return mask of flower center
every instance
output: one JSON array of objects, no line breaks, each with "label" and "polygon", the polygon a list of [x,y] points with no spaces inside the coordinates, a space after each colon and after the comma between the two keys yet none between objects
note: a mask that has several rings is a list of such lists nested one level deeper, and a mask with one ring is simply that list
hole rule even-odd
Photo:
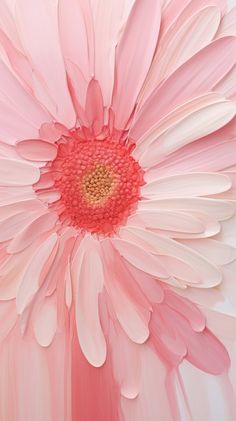
[{"label": "flower center", "polygon": [[61,193],[60,206],[63,210],[60,216],[63,220],[69,220],[70,225],[95,233],[104,234],[111,234],[115,231],[117,227],[124,223],[129,215],[133,212],[140,197],[140,187],[144,184],[143,171],[138,164],[130,154],[130,148],[117,142],[109,140],[94,140],[90,141],[79,139],[69,138],[58,144],[58,153],[56,158],[52,163],[51,167],[55,180],[55,188]]}]

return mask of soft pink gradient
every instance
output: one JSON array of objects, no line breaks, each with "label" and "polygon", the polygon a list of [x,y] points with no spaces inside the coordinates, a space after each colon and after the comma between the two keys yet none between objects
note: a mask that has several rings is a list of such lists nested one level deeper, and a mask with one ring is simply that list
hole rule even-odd
[{"label": "soft pink gradient", "polygon": [[[109,2],[96,0],[41,0],[2,0],[0,4],[0,328],[0,421],[180,421],[234,421],[236,417],[235,316],[235,279],[236,117],[236,14],[235,9],[226,14],[226,0],[113,0]],[[83,219],[73,216],[78,204],[73,196],[74,183],[78,182],[80,152],[78,145],[88,145],[82,166],[86,167],[93,146],[102,142],[108,149],[100,161],[106,164],[112,145],[124,155],[123,167],[133,165],[132,171],[122,169],[120,154],[112,152],[111,169],[123,176],[122,191],[135,199],[132,203],[112,192],[118,211],[108,229],[103,227],[112,210],[101,207],[102,223],[91,226],[91,216],[85,218],[91,207],[83,207]],[[132,183],[138,173],[141,177],[134,193]]]}]

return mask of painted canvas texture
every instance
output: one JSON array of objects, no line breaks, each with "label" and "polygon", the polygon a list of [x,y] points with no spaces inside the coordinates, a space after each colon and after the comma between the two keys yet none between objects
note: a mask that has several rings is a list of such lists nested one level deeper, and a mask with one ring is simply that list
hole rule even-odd
[{"label": "painted canvas texture", "polygon": [[236,416],[236,177],[236,9],[232,1],[215,0],[1,0],[0,5],[0,421],[236,421]]}]

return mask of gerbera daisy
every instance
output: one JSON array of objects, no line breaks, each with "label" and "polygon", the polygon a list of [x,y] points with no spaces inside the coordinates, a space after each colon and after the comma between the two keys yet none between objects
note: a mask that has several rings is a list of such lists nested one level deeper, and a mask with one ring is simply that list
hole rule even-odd
[{"label": "gerbera daisy", "polygon": [[235,210],[236,120],[235,84],[236,70],[236,10],[226,14],[226,0],[2,0],[0,4],[0,283],[0,370],[0,421],[120,421],[235,420],[234,379],[229,380],[230,352],[235,337],[234,274],[236,251],[232,243]]}]

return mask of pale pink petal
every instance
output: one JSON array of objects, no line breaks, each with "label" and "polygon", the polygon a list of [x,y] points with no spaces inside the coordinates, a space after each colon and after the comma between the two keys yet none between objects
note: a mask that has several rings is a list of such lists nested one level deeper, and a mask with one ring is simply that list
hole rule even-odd
[{"label": "pale pink petal", "polygon": [[[61,42],[64,57],[66,62],[66,66],[73,89],[76,90],[76,98],[82,107],[85,105],[85,98],[88,84],[90,80],[94,75],[94,43],[93,26],[89,24],[92,20],[90,5],[87,1],[86,3],[80,0],[71,0],[69,9],[67,0],[59,0],[59,26]],[[79,40],[79,42],[75,42],[75,40]]]},{"label": "pale pink petal", "polygon": [[235,7],[232,9],[222,18],[221,23],[216,35],[216,38],[219,38],[225,36],[234,35],[235,37],[236,33],[236,9]]},{"label": "pale pink petal", "polygon": [[52,342],[56,332],[57,328],[57,311],[55,299],[54,297],[47,297],[49,298],[44,298],[44,300],[40,307],[37,309],[37,313],[34,318],[33,322],[34,328],[34,333],[36,338],[38,342],[41,346],[45,347],[49,346]]},{"label": "pale pink petal", "polygon": [[23,211],[25,212],[20,212],[8,217],[0,222],[0,242],[3,242],[11,239],[15,237],[30,224],[39,218],[41,215],[40,211],[38,212],[28,212],[30,213]]},{"label": "pale pink petal", "polygon": [[149,152],[146,151],[139,160],[142,166],[149,167],[154,165],[163,159],[167,155],[188,144],[219,129],[227,124],[235,116],[236,108],[234,103],[230,101],[222,101],[208,106],[198,110],[189,115],[181,121],[168,130],[151,144]]},{"label": "pale pink petal", "polygon": [[133,152],[133,156],[139,159],[142,154],[145,153],[149,146],[160,137],[174,127],[179,124],[187,118],[194,113],[207,107],[225,101],[225,97],[217,93],[210,92],[206,94],[198,96],[178,106],[159,121],[159,120],[151,127],[149,129],[141,138],[136,140],[136,147]]},{"label": "pale pink petal", "polygon": [[[95,60],[94,66],[95,68],[94,73],[96,78],[99,82],[104,100],[104,105],[108,107],[111,103],[114,80],[115,72],[114,73],[115,65],[115,55],[116,47],[129,14],[132,7],[136,0],[114,0],[111,2],[102,2],[99,0],[91,0],[91,7],[93,16],[94,30]],[[107,60],[103,60],[105,56]]]},{"label": "pale pink petal", "polygon": [[[183,212],[178,212],[163,210],[158,210],[152,211],[144,210],[142,211],[138,211],[137,215],[147,228],[152,228],[171,231],[190,233],[200,233],[204,231],[204,226],[202,222],[197,218],[193,216]],[[132,222],[132,216],[129,220],[130,225]]]},{"label": "pale pink petal", "polygon": [[[113,100],[112,107],[115,112],[115,126],[120,129],[124,128],[135,105],[137,97],[149,69],[154,53],[158,37],[160,21],[160,1],[152,0],[145,1],[141,0],[134,4],[120,41],[117,47],[116,56],[116,69],[115,90],[113,96]],[[139,69],[138,75],[136,71],[137,66]],[[142,26],[142,32],[139,30]]]},{"label": "pale pink petal", "polygon": [[18,290],[21,284],[22,279],[27,267],[29,262],[33,255],[36,249],[35,245],[34,245],[20,253],[16,255],[10,255],[6,262],[1,266],[0,289],[0,300],[10,300],[16,298]]},{"label": "pale pink petal", "polygon": [[143,201],[139,203],[138,209],[143,210],[145,209],[151,211],[163,209],[168,209],[186,211],[191,211],[197,213],[202,213],[210,216],[219,221],[225,220],[229,218],[234,214],[235,210],[235,205],[229,201],[209,199],[207,198],[170,198],[172,199],[149,200]]},{"label": "pale pink petal", "polygon": [[191,247],[199,253],[203,255],[208,259],[214,263],[214,264],[223,265],[227,264],[233,261],[236,257],[236,248],[213,239],[205,239],[203,240],[181,240],[181,243],[186,245],[187,247]]},{"label": "pale pink petal", "polygon": [[[188,402],[191,411],[192,421],[199,421],[200,419],[219,420],[230,421],[234,419],[236,415],[232,386],[227,379],[226,376],[211,376],[195,367],[187,362],[184,362],[180,367],[180,372],[182,380],[182,384],[184,389],[186,398]],[[199,399],[195,399],[197,395]],[[201,405],[198,404],[200,400]]]},{"label": "pale pink petal", "polygon": [[85,108],[86,116],[88,120],[89,128],[90,126],[93,130],[95,135],[97,135],[101,132],[104,122],[103,99],[101,89],[98,82],[94,79],[89,82],[86,98],[86,104]]},{"label": "pale pink petal", "polygon": [[23,52],[16,48],[7,35],[0,29],[0,38],[1,44],[12,68],[24,86],[27,91],[32,92],[31,85],[32,87],[32,80],[33,70],[29,62]]},{"label": "pale pink petal", "polygon": [[11,6],[10,1],[5,0],[1,2],[0,7],[0,25],[2,29],[6,34],[13,44],[14,44],[19,50],[21,46],[19,38],[17,31],[16,25],[14,21],[14,15],[12,12],[14,9],[14,5],[12,1],[12,8],[9,6]]},{"label": "pale pink petal", "polygon": [[179,296],[178,296],[170,290],[166,290],[165,293],[166,299],[167,297],[168,304],[170,307],[179,313],[184,317],[190,322],[192,328],[197,332],[202,332],[206,325],[206,320],[203,314],[198,308],[197,306],[191,303],[191,301],[184,299]]},{"label": "pale pink petal", "polygon": [[[42,123],[49,122],[51,121],[51,117],[49,113],[45,111],[39,103],[34,97],[24,90],[24,89],[14,76],[2,61],[0,59],[0,97],[8,107],[10,106],[14,112],[18,114],[20,117],[24,118],[29,125],[34,127],[38,130]],[[36,136],[35,129],[30,136]]]},{"label": "pale pink petal", "polygon": [[210,374],[221,374],[227,371],[230,362],[228,352],[222,343],[206,328],[202,331],[198,332],[193,330],[187,318],[187,312],[184,317],[169,306],[167,300],[167,304],[159,306],[158,311],[170,335],[177,334],[177,337],[183,340],[187,348],[186,359],[194,365],[204,371]]},{"label": "pale pink petal", "polygon": [[21,201],[15,201],[12,203],[8,204],[2,204],[0,207],[0,221],[4,220],[5,219],[18,213],[24,212],[41,211],[45,211],[46,209],[40,201],[33,198],[34,199],[30,199]]},{"label": "pale pink petal", "polygon": [[12,159],[0,158],[0,185],[5,186],[25,186],[33,184],[37,182],[40,176],[40,173],[37,167],[33,166],[32,164],[21,161],[14,160]]},{"label": "pale pink petal", "polygon": [[232,185],[230,178],[222,174],[214,173],[188,173],[185,175],[176,175],[168,177],[160,178],[155,181],[146,184],[141,190],[143,196],[149,198],[159,198],[157,199],[172,197],[184,197],[205,196],[212,195],[226,191],[230,189]]},{"label": "pale pink petal", "polygon": [[194,97],[201,95],[212,90],[217,83],[225,76],[235,63],[235,57],[234,53],[236,46],[236,40],[232,37],[225,37],[212,43],[203,49],[184,64],[175,72],[158,88],[154,92],[146,102],[140,111],[136,118],[136,122],[130,134],[133,139],[138,139],[161,118],[179,105],[189,100]]},{"label": "pale pink petal", "polygon": [[45,240],[40,246],[33,256],[25,273],[23,277],[21,285],[18,292],[16,300],[17,310],[19,314],[22,314],[24,310],[29,303],[32,298],[39,288],[42,275],[45,276],[51,265],[52,260],[54,259],[55,249],[57,242],[57,234],[53,234]]},{"label": "pale pink petal", "polygon": [[17,143],[16,145],[16,149],[20,156],[24,158],[25,159],[33,161],[49,161],[54,160],[57,154],[57,147],[53,145],[54,144],[41,140],[34,139],[30,140],[25,140]]},{"label": "pale pink petal", "polygon": [[9,244],[7,248],[8,253],[17,253],[27,247],[35,241],[41,235],[53,229],[58,219],[57,213],[49,212],[42,215],[36,216],[32,222],[31,222],[20,231],[17,234],[13,240]]},{"label": "pale pink petal", "polygon": [[167,374],[168,374],[166,366],[148,346],[143,346],[141,353],[141,383],[139,396],[134,400],[128,400],[124,398],[122,400],[122,408],[126,421],[155,421],[153,420],[169,421],[173,419],[170,404],[168,391],[165,386],[167,381]]},{"label": "pale pink petal", "polygon": [[82,350],[89,362],[95,367],[99,367],[104,364],[106,357],[106,342],[100,325],[98,305],[98,295],[102,290],[104,282],[104,276],[102,263],[97,244],[91,238],[87,237],[80,245],[72,269],[72,276],[74,280],[76,291],[76,319],[79,342]]},{"label": "pale pink petal", "polygon": [[[170,11],[167,6],[167,14],[174,12],[175,19],[169,27],[166,26],[165,17],[165,11],[162,17],[162,23],[161,27],[160,38],[153,62],[144,87],[140,96],[142,104],[153,91],[165,74],[163,71],[163,66],[160,66],[164,60],[167,64],[167,70],[172,60],[170,53],[172,53],[174,59],[172,63],[172,70],[177,68],[200,50],[211,42],[216,32],[220,22],[220,18],[219,1],[210,0],[186,1],[175,1],[170,2]],[[206,26],[208,18],[212,22]]]},{"label": "pale pink petal", "polygon": [[184,24],[182,23],[190,16],[196,13],[200,9],[210,6],[215,6],[220,9],[222,15],[225,12],[227,4],[227,0],[199,0],[197,2],[190,0],[171,0],[167,2],[167,6],[164,8],[162,16],[162,22],[163,22],[161,35],[165,34],[170,27],[176,27],[176,23],[180,26]]},{"label": "pale pink petal", "polygon": [[162,265],[161,260],[153,256],[144,249],[134,243],[130,242],[126,240],[125,241],[121,239],[116,238],[111,240],[112,243],[119,252],[122,257],[123,257],[133,265],[146,273],[155,277],[166,278],[170,276],[166,268]]},{"label": "pale pink petal", "polygon": [[7,144],[14,145],[18,140],[27,138],[33,136],[37,138],[38,134],[38,128],[34,125],[33,121],[28,121],[16,111],[13,107],[6,103],[5,99],[0,99],[0,139]]},{"label": "pale pink petal", "polygon": [[[130,340],[122,330],[117,323],[113,325],[111,324],[109,335],[109,340],[111,344],[112,356],[112,361],[113,365],[114,375],[118,382],[120,386],[121,391],[121,395],[128,399],[132,399],[136,398],[139,392],[141,377],[140,379],[141,372],[140,355],[141,347]],[[124,356],[120,358],[122,354]]]},{"label": "pale pink petal", "polygon": [[143,295],[138,285],[124,264],[121,257],[119,257],[119,253],[115,253],[110,243],[107,241],[102,243],[103,253],[105,264],[106,273],[105,274],[105,287],[111,300],[116,316],[124,330],[131,340],[137,343],[141,343],[145,342],[149,335],[148,324],[150,316],[149,308],[149,304]]},{"label": "pale pink petal", "polygon": [[[224,128],[219,131],[201,140],[196,143],[191,143],[180,150],[175,152],[157,166],[146,173],[144,178],[148,181],[152,181],[158,177],[163,177],[182,173],[187,173],[193,171],[204,171],[218,171],[231,166],[235,162],[236,152],[236,143],[233,139],[225,140],[228,136]],[[218,138],[218,132],[222,132],[221,133]]]},{"label": "pale pink petal", "polygon": [[236,83],[236,66],[233,66],[233,67],[220,82],[216,85],[215,90],[226,96],[228,96],[228,94],[232,89],[232,87],[235,87]]},{"label": "pale pink petal", "polygon": [[125,236],[125,232],[131,233],[137,240],[137,242],[139,238],[146,244],[150,251],[153,250],[154,253],[161,254],[174,257],[185,263],[190,266],[193,270],[199,274],[200,282],[201,283],[193,284],[194,286],[204,288],[208,288],[219,284],[222,280],[222,275],[220,270],[201,255],[189,248],[171,239],[151,232],[146,230],[141,229],[137,227],[132,227],[130,226],[126,228],[122,228],[121,233],[121,237]]},{"label": "pale pink petal", "polygon": [[12,301],[1,301],[0,310],[0,315],[2,323],[1,322],[0,334],[0,338],[1,342],[6,338],[13,328],[17,321],[17,315],[15,311],[15,304],[14,300],[10,300]]},{"label": "pale pink petal", "polygon": [[218,28],[220,21],[220,10],[216,7],[210,6],[199,10],[198,12],[190,16],[190,18],[177,30],[164,38],[155,57],[156,64],[155,65],[155,85],[152,79],[152,86],[155,87],[159,81],[167,77],[185,62],[200,50],[209,44],[212,40]]},{"label": "pale pink petal", "polygon": [[[66,77],[62,55],[60,50],[57,20],[57,7],[56,3],[41,2],[33,6],[32,2],[28,0],[20,0],[16,5],[17,23],[21,40],[25,50],[32,64],[37,70],[34,89],[37,98],[45,104],[56,119],[66,124],[69,128],[75,124],[75,115],[68,89],[66,81]],[[48,94],[52,98],[53,105],[47,99],[47,89]],[[41,77],[37,81],[37,74]]]}]

